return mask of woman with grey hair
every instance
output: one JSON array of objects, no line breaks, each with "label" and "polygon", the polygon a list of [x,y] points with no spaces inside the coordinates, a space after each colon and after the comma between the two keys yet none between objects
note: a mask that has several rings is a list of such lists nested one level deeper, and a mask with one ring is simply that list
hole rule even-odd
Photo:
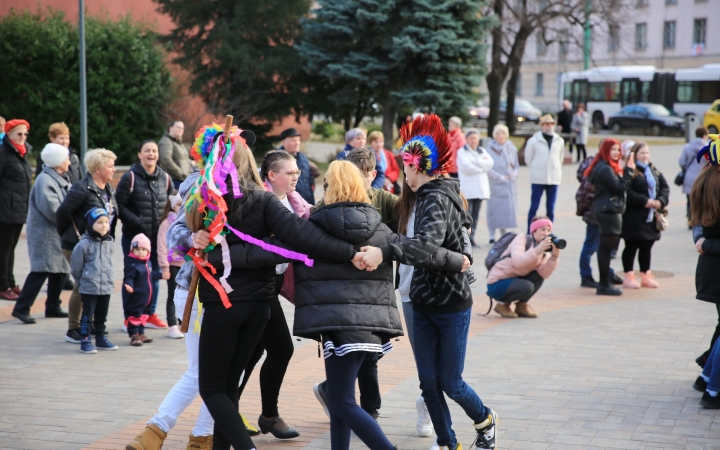
[{"label": "woman with grey hair", "polygon": [[70,271],[70,267],[61,250],[60,241],[56,228],[56,212],[70,188],[69,178],[65,175],[71,163],[68,150],[62,145],[51,143],[45,146],[40,155],[44,163],[44,169],[37,177],[30,193],[26,232],[31,271],[26,278],[23,288],[11,315],[27,325],[37,323],[30,314],[30,310],[38,295],[46,279],[49,279],[45,307],[45,317],[65,318],[69,315],[60,308],[61,301],[60,296],[64,284]]},{"label": "woman with grey hair", "polygon": [[345,140],[346,144],[342,151],[337,155],[337,160],[345,160],[350,151],[357,148],[364,148],[366,143],[367,136],[365,130],[358,128],[352,128],[345,133]]},{"label": "woman with grey hair", "polygon": [[519,164],[517,148],[509,139],[508,127],[500,123],[494,127],[492,135],[493,139],[488,146],[488,152],[494,161],[494,165],[488,174],[490,185],[490,197],[487,207],[487,222],[491,244],[495,243],[496,229],[500,230],[501,237],[506,231],[517,227],[517,180]]},{"label": "woman with grey hair", "polygon": [[466,144],[458,150],[456,162],[461,191],[468,203],[468,209],[472,218],[472,227],[470,233],[470,239],[474,247],[480,247],[473,241],[478,222],[482,201],[490,198],[490,189],[488,179],[488,171],[493,168],[494,162],[486,150],[479,145],[480,139],[479,130],[472,128],[465,133]]}]

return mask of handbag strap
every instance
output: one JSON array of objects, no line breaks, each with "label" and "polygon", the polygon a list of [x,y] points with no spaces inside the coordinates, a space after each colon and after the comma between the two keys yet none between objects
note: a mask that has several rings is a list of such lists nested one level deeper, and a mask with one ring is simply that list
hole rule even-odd
[{"label": "handbag strap", "polygon": [[77,227],[74,221],[74,218],[71,217],[71,221],[76,234],[79,240],[81,239],[81,236]]}]

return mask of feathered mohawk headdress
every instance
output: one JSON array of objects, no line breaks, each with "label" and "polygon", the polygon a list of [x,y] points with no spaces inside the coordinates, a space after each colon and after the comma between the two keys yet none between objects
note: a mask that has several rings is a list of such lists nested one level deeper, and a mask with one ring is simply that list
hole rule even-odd
[{"label": "feathered mohawk headdress", "polygon": [[705,157],[709,164],[717,166],[720,162],[720,135],[714,134],[710,134],[709,137],[710,140],[708,144],[699,151],[696,158],[699,164],[701,162],[701,158]]},{"label": "feathered mohawk headdress", "polygon": [[400,136],[404,144],[400,152],[404,163],[410,165],[415,165],[423,173],[430,175],[446,173],[451,157],[450,146],[446,130],[443,126],[440,118],[434,114],[426,114],[417,117],[410,123],[404,124],[400,130]]}]

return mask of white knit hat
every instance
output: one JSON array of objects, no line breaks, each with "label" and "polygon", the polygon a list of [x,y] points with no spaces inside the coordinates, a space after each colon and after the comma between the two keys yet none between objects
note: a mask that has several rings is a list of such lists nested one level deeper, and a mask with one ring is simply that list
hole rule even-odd
[{"label": "white knit hat", "polygon": [[55,168],[59,166],[65,162],[69,157],[69,152],[68,148],[58,144],[52,143],[48,143],[43,149],[40,156],[43,162],[47,167],[51,168]]}]

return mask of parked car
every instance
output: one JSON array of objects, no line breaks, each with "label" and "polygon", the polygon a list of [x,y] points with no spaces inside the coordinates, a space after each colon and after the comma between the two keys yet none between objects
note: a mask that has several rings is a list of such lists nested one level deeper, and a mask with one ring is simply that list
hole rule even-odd
[{"label": "parked car", "polygon": [[[514,105],[514,115],[517,122],[523,122],[538,123],[543,111],[536,107],[530,102],[521,98],[516,98]],[[500,118],[504,121],[507,107],[507,103],[506,99],[502,99],[500,105]]]},{"label": "parked car", "polygon": [[714,101],[714,103],[710,107],[704,114],[704,126],[710,134],[718,134],[720,127],[720,99],[719,99]]},{"label": "parked car", "polygon": [[617,113],[611,115],[608,120],[608,126],[615,134],[619,134],[626,130],[633,130],[636,132],[645,132],[657,137],[662,134],[677,135],[684,135],[684,119],[679,116],[662,105],[649,103],[628,104]]},{"label": "parked car", "polygon": [[468,111],[472,119],[487,119],[489,114],[489,107],[485,106],[482,101],[477,101],[476,106],[468,106]]}]

